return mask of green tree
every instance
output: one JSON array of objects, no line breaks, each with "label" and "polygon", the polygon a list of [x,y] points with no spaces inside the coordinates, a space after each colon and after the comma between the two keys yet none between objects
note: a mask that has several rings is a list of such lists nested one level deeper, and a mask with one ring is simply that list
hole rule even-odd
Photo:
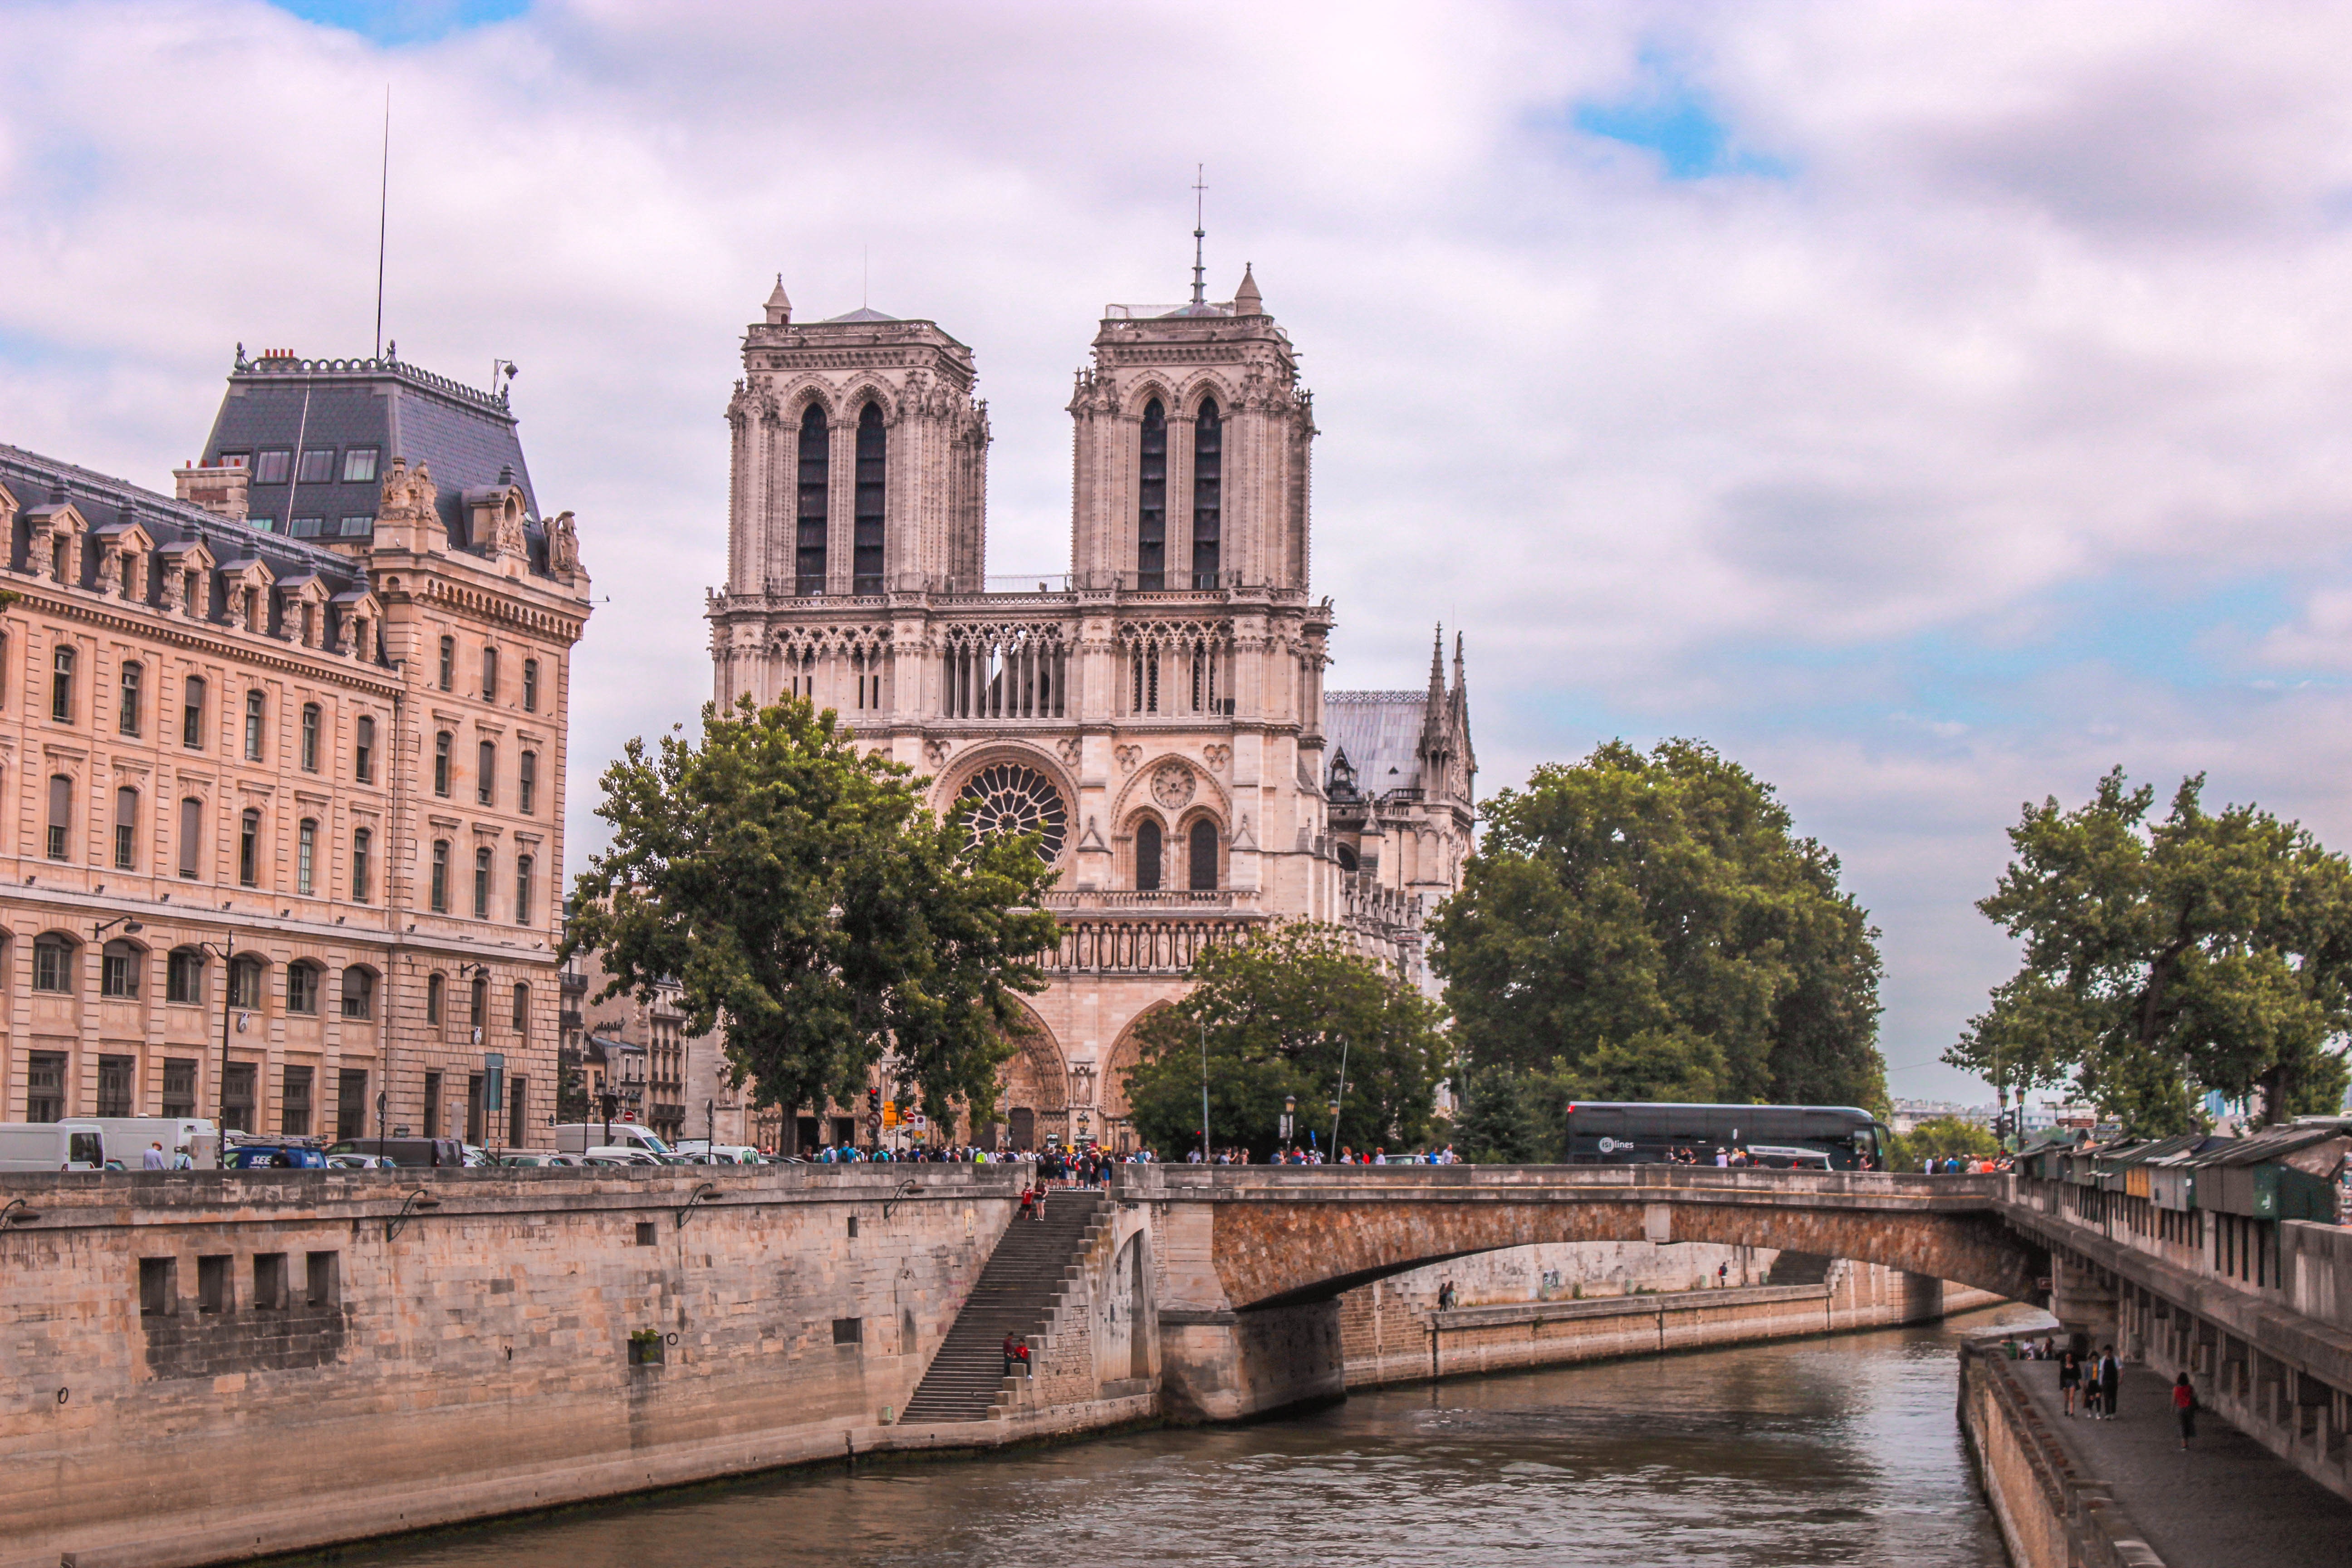
[{"label": "green tree", "polygon": [[1513,1073],[1499,1067],[1465,1074],[1462,1097],[1462,1110],[1454,1124],[1453,1141],[1456,1152],[1471,1163],[1516,1164],[1547,1163],[1556,1158],[1559,1140],[1551,1131],[1550,1097],[1538,1075]]},{"label": "green tree", "polygon": [[562,1123],[580,1123],[591,1120],[592,1107],[584,1069],[575,1061],[559,1061],[555,1114],[557,1121]]},{"label": "green tree", "polygon": [[1988,1129],[1956,1117],[1946,1116],[1925,1120],[1918,1123],[1910,1134],[1898,1137],[1891,1152],[1891,1165],[1895,1170],[1916,1169],[1922,1159],[1967,1158],[1991,1158],[2000,1152],[1998,1142]]},{"label": "green tree", "polygon": [[598,815],[612,826],[612,844],[578,879],[564,952],[594,950],[614,979],[595,1000],[627,992],[648,997],[656,978],[674,975],[682,986],[688,1034],[703,1035],[724,1021],[733,1073],[754,1083],[758,1104],[785,1109],[859,1099],[877,1062],[900,1096],[914,1096],[932,1117],[950,1120],[960,1103],[981,1123],[992,1115],[997,1069],[1012,1055],[1022,1010],[1013,996],[1045,988],[1036,957],[1057,941],[1056,922],[1037,906],[1051,879],[1032,836],[972,839],[959,815],[940,822],[925,809],[910,769],[860,748],[829,711],[795,698],[761,710],[746,699],[732,713],[705,708],[699,745],[677,733],[661,739],[657,756],[636,739],[604,774]]},{"label": "green tree", "polygon": [[1444,1052],[1436,1006],[1383,964],[1360,952],[1337,927],[1295,921],[1247,942],[1211,946],[1193,963],[1192,990],[1181,1001],[1148,1017],[1140,1029],[1141,1058],[1125,1076],[1135,1126],[1145,1141],[1178,1159],[1201,1133],[1203,1037],[1206,1043],[1211,1136],[1214,1147],[1244,1146],[1261,1156],[1276,1148],[1286,1096],[1297,1101],[1297,1142],[1314,1130],[1318,1143],[1331,1137],[1331,1112],[1344,1054],[1347,1086],[1338,1127],[1340,1143],[1358,1148],[1412,1146],[1425,1136]]},{"label": "green tree", "polygon": [[1798,837],[1770,787],[1698,742],[1667,741],[1645,754],[1620,741],[1602,745],[1578,764],[1538,767],[1524,791],[1504,790],[1486,805],[1486,832],[1456,894],[1434,916],[1433,957],[1465,1051],[1475,1068],[1547,1075],[1571,1098],[1885,1104],[1883,1064],[1875,1047],[1879,961],[1865,912],[1838,885],[1838,859],[1814,840]]},{"label": "green tree", "polygon": [[1944,1059],[2010,1086],[2050,1086],[2072,1075],[2084,1094],[2132,1131],[2154,1136],[2199,1125],[2198,1101],[2209,1089],[2238,1100],[2260,1089],[2268,1120],[2340,1108],[2347,1077],[2342,1044],[2352,1010],[2352,867],[2299,826],[2251,805],[2204,810],[2201,774],[2182,781],[2165,820],[2151,824],[2152,786],[2130,787],[2119,767],[2102,779],[2090,803],[2067,812],[2053,798],[2025,809],[2010,837],[2017,856],[1979,910],[2024,944],[2023,963]]}]

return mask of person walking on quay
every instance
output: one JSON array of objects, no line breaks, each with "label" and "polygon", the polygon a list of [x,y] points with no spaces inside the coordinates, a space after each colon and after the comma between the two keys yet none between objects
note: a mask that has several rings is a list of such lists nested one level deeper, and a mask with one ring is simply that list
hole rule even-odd
[{"label": "person walking on quay", "polygon": [[2102,1363],[2098,1355],[2095,1352],[2087,1357],[2082,1372],[2084,1413],[2088,1417],[2095,1420],[2103,1418]]},{"label": "person walking on quay", "polygon": [[2063,1399],[2065,1415],[2070,1417],[2074,1415],[2076,1397],[2083,1380],[2083,1370],[2081,1361],[2070,1344],[2059,1356],[2058,1383]]},{"label": "person walking on quay", "polygon": [[2099,1364],[2099,1384],[2105,1419],[2116,1419],[2120,1376],[2120,1364],[2111,1343],[2105,1347]]},{"label": "person walking on quay", "polygon": [[161,1145],[160,1142],[153,1142],[142,1155],[142,1169],[150,1171],[161,1171],[167,1168],[167,1161]]},{"label": "person walking on quay", "polygon": [[2179,1421],[2181,1448],[2185,1451],[2195,1436],[2196,1396],[2188,1373],[2184,1371],[2178,1374],[2171,1394],[2173,1405]]}]

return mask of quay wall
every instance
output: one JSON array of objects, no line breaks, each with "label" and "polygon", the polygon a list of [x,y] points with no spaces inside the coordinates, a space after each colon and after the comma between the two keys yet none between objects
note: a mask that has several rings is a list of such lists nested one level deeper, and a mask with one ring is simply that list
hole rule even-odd
[{"label": "quay wall", "polygon": [[[852,1172],[790,1167],[730,1173],[720,1184],[667,1173],[526,1171],[436,1173],[429,1182],[385,1181],[380,1173],[199,1173],[9,1177],[0,1198],[24,1201],[0,1237],[0,1459],[14,1483],[0,1491],[0,1564],[47,1567],[216,1562],[892,1446],[954,1439],[891,1426],[1013,1212],[1013,1167],[933,1166]],[[1150,1399],[1126,1397],[1096,1411],[1066,1398],[1017,1426],[1057,1430],[1149,1415]],[[632,1354],[632,1333],[656,1335],[659,1349]]]},{"label": "quay wall", "polygon": [[2000,1353],[1979,1345],[1962,1344],[1958,1392],[1960,1423],[1973,1468],[2015,1568],[2165,1568],[2149,1547],[2102,1483],[2077,1471]]},{"label": "quay wall", "polygon": [[[1739,1258],[1713,1257],[1746,1249],[1675,1246],[1649,1247],[1650,1258],[1622,1256],[1648,1244],[1594,1244],[1516,1250],[1571,1253],[1591,1247],[1622,1253],[1608,1261],[1632,1276],[1666,1279],[1673,1286],[1582,1297],[1479,1301],[1460,1281],[1465,1259],[1372,1283],[1342,1295],[1340,1326],[1348,1387],[1360,1387],[1818,1335],[1930,1321],[2002,1300],[1988,1292],[1878,1265],[1836,1260],[1823,1283],[1801,1285],[1743,1284]],[[1464,1303],[1450,1310],[1436,1310],[1436,1289],[1450,1276]],[[1539,1279],[1568,1276],[1574,1260],[1561,1258],[1557,1267],[1537,1259]],[[1731,1262],[1727,1288],[1713,1286],[1716,1261]],[[1707,1252],[1704,1269],[1682,1254]],[[1767,1272],[1749,1260],[1748,1279],[1762,1279]]]}]

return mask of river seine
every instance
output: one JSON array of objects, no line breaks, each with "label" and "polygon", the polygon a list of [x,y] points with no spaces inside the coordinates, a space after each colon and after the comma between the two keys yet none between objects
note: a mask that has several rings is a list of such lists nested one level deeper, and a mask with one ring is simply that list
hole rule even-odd
[{"label": "river seine", "polygon": [[562,1568],[730,1568],[744,1564],[825,1564],[832,1568],[1078,1568],[1091,1564],[1244,1565],[1248,1568],[1517,1563],[1608,1568],[1770,1568],[1850,1563],[1879,1568],[1998,1568],[2005,1562],[1997,1532],[1970,1481],[1955,1416],[1955,1333],[2001,1323],[2048,1324],[2030,1309],[2002,1307],[1936,1329],[1897,1331],[1370,1392],[1314,1415],[1236,1428],[1154,1430],[987,1458],[881,1463],[785,1477],[341,1553],[338,1560],[414,1568],[558,1563]]}]

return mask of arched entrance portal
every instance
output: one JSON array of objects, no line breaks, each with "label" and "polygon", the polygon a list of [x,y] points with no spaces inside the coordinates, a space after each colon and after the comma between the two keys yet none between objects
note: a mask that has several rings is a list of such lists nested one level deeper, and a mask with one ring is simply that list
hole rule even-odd
[{"label": "arched entrance portal", "polygon": [[1149,1020],[1168,1009],[1170,1004],[1161,1001],[1148,1007],[1129,1023],[1113,1046],[1098,1084],[1103,1146],[1122,1156],[1140,1147],[1140,1139],[1133,1128],[1127,1089],[1127,1074],[1139,1062],[1142,1053],[1141,1029]]},{"label": "arched entrance portal", "polygon": [[1044,1021],[1024,1006],[1019,1052],[1005,1065],[1000,1079],[996,1124],[991,1136],[975,1140],[1024,1152],[1066,1137],[1068,1121],[1068,1075],[1063,1054]]}]

